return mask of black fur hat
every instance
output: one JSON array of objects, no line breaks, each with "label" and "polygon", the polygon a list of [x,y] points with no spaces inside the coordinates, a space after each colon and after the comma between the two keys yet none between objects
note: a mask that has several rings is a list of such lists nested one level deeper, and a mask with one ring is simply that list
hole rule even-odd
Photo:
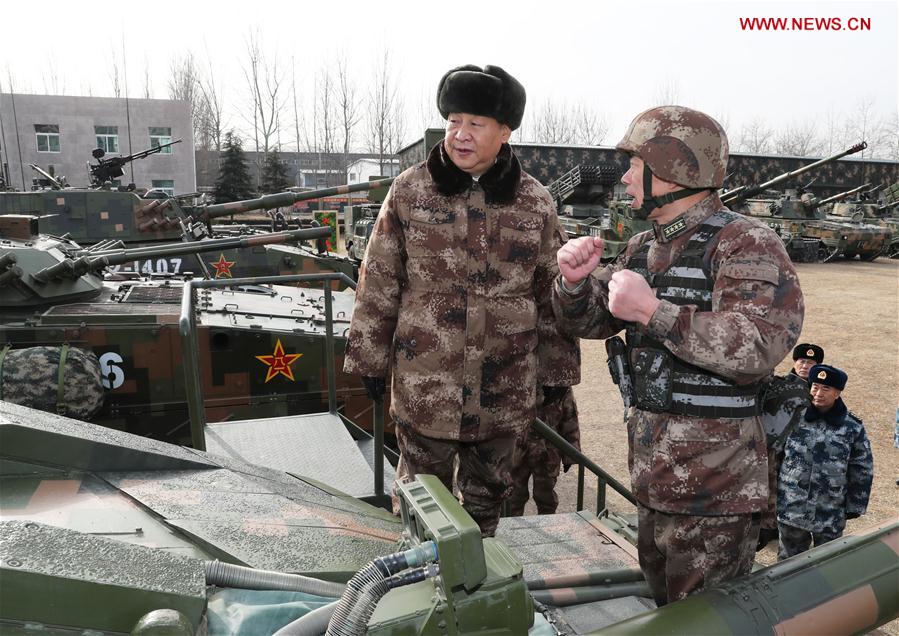
[{"label": "black fur hat", "polygon": [[516,79],[499,67],[487,65],[483,69],[474,65],[465,65],[450,70],[440,80],[437,93],[437,107],[444,120],[452,113],[466,113],[491,117],[515,130],[520,126],[523,117],[526,99],[525,89]]},{"label": "black fur hat", "polygon": [[820,346],[808,343],[800,343],[793,349],[793,360],[795,361],[801,359],[810,359],[819,364],[823,362],[824,356],[824,351]]}]

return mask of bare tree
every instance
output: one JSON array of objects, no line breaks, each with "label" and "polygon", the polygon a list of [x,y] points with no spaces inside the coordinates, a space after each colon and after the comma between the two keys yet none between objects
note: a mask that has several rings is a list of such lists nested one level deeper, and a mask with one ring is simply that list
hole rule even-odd
[{"label": "bare tree", "polygon": [[145,54],[144,58],[143,77],[143,97],[150,100],[152,91],[151,86],[150,74],[149,69],[149,62],[147,57]]},{"label": "bare tree", "polygon": [[883,133],[883,140],[882,144],[878,144],[879,156],[894,161],[899,161],[899,112],[894,111],[884,120]]},{"label": "bare tree", "polygon": [[877,145],[881,138],[883,127],[883,123],[874,110],[874,101],[872,97],[860,97],[856,105],[856,110],[849,118],[847,122],[847,129],[854,139],[867,141],[869,146],[858,155],[860,159],[870,158],[875,154]]},{"label": "bare tree", "polygon": [[52,58],[48,58],[44,66],[44,72],[42,76],[44,87],[44,92],[47,94],[60,95],[64,94],[64,81],[61,81],[56,63]]},{"label": "bare tree", "polygon": [[206,143],[205,148],[221,151],[223,140],[224,131],[227,125],[224,119],[224,101],[220,86],[217,86],[211,58],[207,52],[208,70],[205,76],[200,75],[198,85],[201,98],[200,103],[201,108],[200,125],[202,136]]},{"label": "bare tree", "polygon": [[773,139],[773,130],[767,126],[759,119],[756,118],[741,127],[740,137],[738,147],[740,151],[752,154],[764,154],[770,152]]},{"label": "bare tree", "polygon": [[[279,67],[277,52],[267,58],[260,49],[258,33],[251,32],[247,41],[247,66],[244,71],[253,101],[254,130],[257,154],[260,150],[264,153],[268,153],[276,136],[281,112],[285,106],[286,96],[282,93],[283,74]],[[259,142],[261,137],[261,149]]]},{"label": "bare tree", "polygon": [[654,103],[658,105],[674,105],[678,103],[680,95],[680,89],[679,82],[674,79],[668,79],[665,83],[657,85],[654,94]]},{"label": "bare tree", "polygon": [[108,70],[113,92],[113,96],[117,98],[121,97],[122,93],[122,80],[120,72],[118,58],[115,47],[112,47],[109,62],[110,65]]},{"label": "bare tree", "polygon": [[349,166],[349,155],[352,145],[353,130],[359,122],[360,116],[356,87],[349,76],[346,58],[342,55],[337,58],[336,67],[337,80],[336,93],[336,102],[343,140],[343,165],[344,171]]},{"label": "bare tree", "polygon": [[773,147],[775,154],[803,157],[820,155],[827,145],[817,136],[817,129],[814,121],[810,120],[800,123],[792,122],[774,135]]},{"label": "bare tree", "polygon": [[205,115],[199,70],[192,52],[188,52],[182,57],[176,57],[171,61],[168,85],[169,99],[184,101],[188,104],[195,147],[208,150],[211,145],[205,132],[204,123]]},{"label": "bare tree", "polygon": [[590,106],[582,103],[576,106],[573,119],[574,123],[574,134],[576,143],[583,145],[600,145],[608,133],[609,126],[607,120],[599,113]]},{"label": "bare tree", "polygon": [[392,154],[392,147],[396,138],[404,136],[399,129],[403,124],[394,120],[397,114],[398,89],[392,73],[391,62],[389,50],[385,49],[377,62],[373,75],[374,82],[369,94],[369,114],[367,122],[367,144],[370,152],[378,155],[380,173],[384,174],[385,159]]}]

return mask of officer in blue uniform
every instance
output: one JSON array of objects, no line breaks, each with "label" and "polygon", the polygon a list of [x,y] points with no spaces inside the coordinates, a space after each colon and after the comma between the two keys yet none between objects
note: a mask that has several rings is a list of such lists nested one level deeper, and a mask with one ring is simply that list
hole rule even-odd
[{"label": "officer in blue uniform", "polygon": [[830,365],[817,364],[809,372],[812,402],[799,423],[787,438],[778,483],[777,513],[779,536],[778,560],[782,560],[808,549],[812,541],[817,546],[842,536],[847,519],[855,518],[865,513],[873,479],[873,459],[870,444],[862,421],[848,410],[840,396],[847,382],[847,373]]}]

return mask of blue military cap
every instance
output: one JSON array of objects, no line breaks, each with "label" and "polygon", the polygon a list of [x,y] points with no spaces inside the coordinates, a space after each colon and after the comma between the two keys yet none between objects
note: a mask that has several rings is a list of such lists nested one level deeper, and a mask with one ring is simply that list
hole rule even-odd
[{"label": "blue military cap", "polygon": [[832,387],[841,391],[845,388],[848,378],[847,374],[842,370],[832,366],[824,364],[819,364],[812,367],[809,372],[808,378],[809,384],[816,383]]}]

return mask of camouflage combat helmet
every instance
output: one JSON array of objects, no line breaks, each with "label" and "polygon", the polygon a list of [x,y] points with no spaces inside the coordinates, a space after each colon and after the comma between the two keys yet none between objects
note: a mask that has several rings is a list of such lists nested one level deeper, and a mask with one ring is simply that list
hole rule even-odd
[{"label": "camouflage combat helmet", "polygon": [[[682,106],[661,106],[645,110],[633,120],[623,138],[615,148],[639,157],[644,161],[644,203],[641,210],[647,215],[655,208],[703,190],[720,188],[723,184],[728,158],[728,143],[726,134],[720,124],[706,114]],[[657,198],[651,195],[651,178],[654,173],[658,178],[684,186],[683,190]]]}]

